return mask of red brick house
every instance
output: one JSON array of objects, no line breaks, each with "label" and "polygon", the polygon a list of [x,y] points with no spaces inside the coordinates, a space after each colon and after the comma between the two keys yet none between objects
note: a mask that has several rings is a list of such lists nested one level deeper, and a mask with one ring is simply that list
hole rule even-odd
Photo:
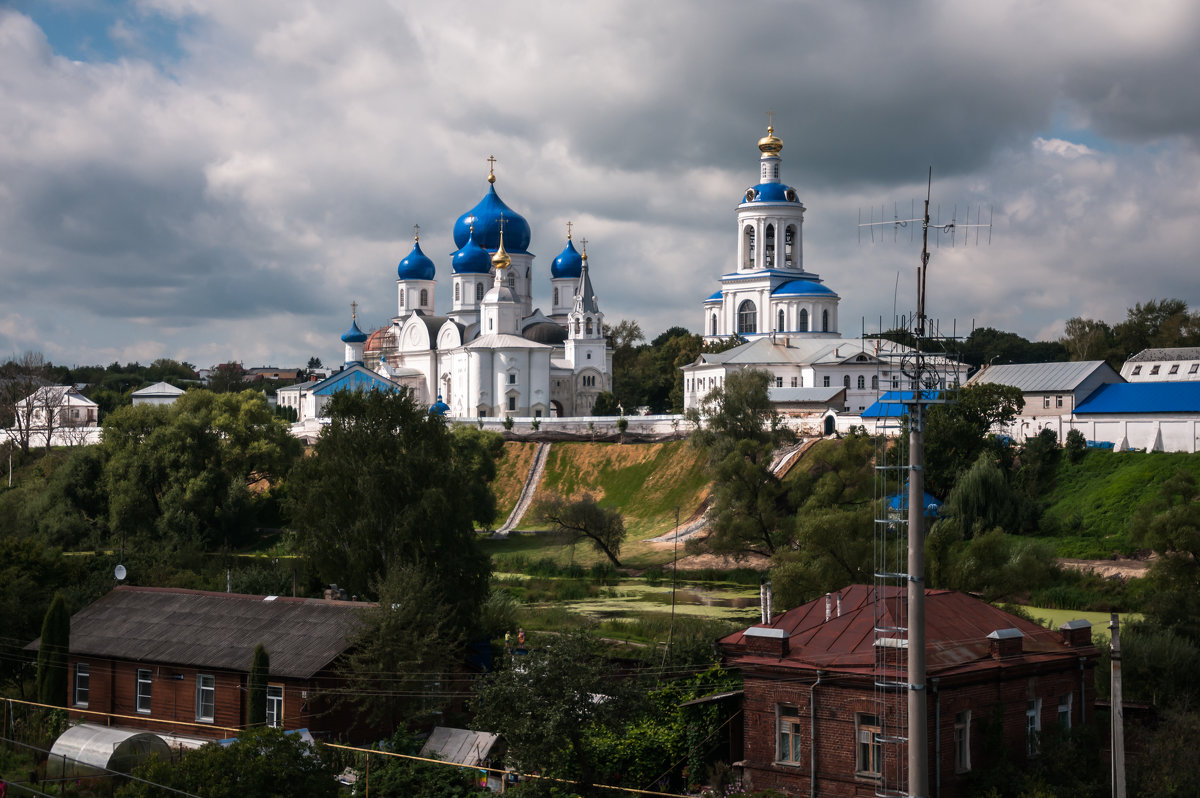
[{"label": "red brick house", "polygon": [[[902,648],[906,641],[877,645],[875,629],[888,627],[904,597],[900,588],[882,588],[877,606],[875,588],[857,584],[719,640],[727,664],[741,670],[744,678],[744,759],[736,765],[746,785],[757,790],[773,788],[791,795],[868,796],[907,785],[889,783],[907,754],[894,743],[882,718],[899,716],[907,699],[904,690],[879,689],[875,681],[879,648]],[[1071,726],[1087,721],[1097,656],[1087,621],[1073,621],[1051,631],[954,590],[926,590],[929,785],[932,798],[961,796],[969,773],[984,755],[984,727],[988,723],[1014,757],[1036,756],[1039,732],[1055,724]]]},{"label": "red brick house", "polygon": [[248,673],[254,648],[262,642],[270,657],[266,723],[288,730],[307,727],[315,736],[344,737],[354,722],[347,714],[335,711],[323,697],[337,685],[337,660],[349,647],[365,603],[329,600],[231,594],[179,589],[121,586],[71,617],[68,709],[117,714],[117,719],[72,710],[72,719],[194,738],[220,739],[235,736],[246,720]]}]

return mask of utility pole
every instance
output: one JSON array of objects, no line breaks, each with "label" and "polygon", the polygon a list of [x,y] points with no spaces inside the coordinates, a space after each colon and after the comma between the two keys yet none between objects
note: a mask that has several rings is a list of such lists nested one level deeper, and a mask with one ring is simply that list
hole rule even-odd
[{"label": "utility pole", "polygon": [[1121,665],[1119,634],[1119,620],[1116,612],[1110,615],[1111,645],[1111,683],[1110,698],[1111,708],[1110,712],[1111,722],[1111,785],[1113,798],[1126,798],[1125,767],[1123,724],[1123,707]]}]

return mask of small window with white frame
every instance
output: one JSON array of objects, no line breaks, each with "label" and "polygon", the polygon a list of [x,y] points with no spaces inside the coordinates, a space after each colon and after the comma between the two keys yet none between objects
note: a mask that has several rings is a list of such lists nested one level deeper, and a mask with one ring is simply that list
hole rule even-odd
[{"label": "small window with white frame", "polygon": [[801,740],[802,725],[800,721],[798,707],[780,704],[776,708],[778,736],[777,744],[776,761],[787,763],[802,763]]},{"label": "small window with white frame", "polygon": [[882,774],[882,732],[877,715],[858,713],[855,718],[856,746],[856,775],[874,778],[879,778]]},{"label": "small window with white frame", "polygon": [[954,739],[955,773],[964,773],[971,770],[970,737],[971,711],[956,712],[954,726]]},{"label": "small window with white frame", "polygon": [[136,676],[136,711],[140,714],[151,714],[152,683],[152,672],[148,669],[138,669]]},{"label": "small window with white frame", "polygon": [[1040,750],[1041,712],[1042,698],[1027,699],[1026,720],[1026,733],[1027,755],[1031,757],[1037,755]]},{"label": "small window with white frame", "polygon": [[1173,364],[1170,368],[1168,374],[1173,375],[1177,374],[1179,370],[1179,364]]},{"label": "small window with white frame", "polygon": [[90,684],[90,665],[87,663],[76,663],[75,667],[74,678],[73,705],[86,708],[89,702]]},{"label": "small window with white frame", "polygon": [[1055,400],[1055,408],[1062,408],[1064,403],[1064,399],[1062,395],[1056,395]]},{"label": "small window with white frame", "polygon": [[1158,375],[1160,370],[1160,366],[1156,364],[1151,367],[1150,374],[1151,376]]},{"label": "small window with white frame", "polygon": [[1190,367],[1188,373],[1189,375],[1196,374],[1200,369],[1200,363],[1193,363]]},{"label": "small window with white frame", "polygon": [[196,709],[195,716],[197,722],[205,722],[212,723],[215,718],[215,679],[214,675],[198,674],[196,685]]},{"label": "small window with white frame", "polygon": [[1046,409],[1050,408],[1051,402],[1050,396],[1046,395],[1047,396],[1043,396],[1043,408]]},{"label": "small window with white frame", "polygon": [[266,703],[266,725],[269,727],[278,728],[282,726],[284,713],[284,689],[283,685],[273,684],[269,684],[267,688]]}]

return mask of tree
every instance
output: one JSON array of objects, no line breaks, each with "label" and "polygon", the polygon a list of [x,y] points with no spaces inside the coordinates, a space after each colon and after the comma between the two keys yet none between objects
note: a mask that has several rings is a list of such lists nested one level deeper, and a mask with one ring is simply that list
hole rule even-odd
[{"label": "tree", "polygon": [[728,374],[723,385],[713,390],[703,401],[699,410],[689,410],[689,417],[698,427],[691,437],[692,442],[706,454],[713,477],[714,488],[709,514],[711,533],[706,543],[713,552],[740,557],[755,553],[770,555],[793,538],[792,509],[786,501],[787,490],[771,470],[771,455],[777,447],[795,441],[795,434],[784,425],[768,398],[769,373],[762,371],[742,371]]},{"label": "tree", "polygon": [[[154,759],[134,769],[133,775],[145,781],[130,781],[116,793],[123,798],[158,798],[182,791],[211,798],[287,798],[291,796],[311,796],[315,798],[335,798],[338,790],[328,749],[302,740],[298,735],[285,735],[282,730],[273,728],[252,728],[244,731],[228,746],[211,742],[197,749],[183,751],[177,762]],[[172,788],[173,792],[160,789],[157,784]]]},{"label": "tree", "polygon": [[439,689],[444,680],[440,676],[464,645],[464,630],[453,611],[454,598],[439,584],[423,562],[396,566],[371,589],[379,597],[376,605],[359,613],[359,629],[341,672],[345,682],[333,697],[337,702],[351,707],[375,726],[388,726],[393,732],[439,709],[444,701]]},{"label": "tree", "polygon": [[48,385],[48,365],[40,352],[27,351],[18,358],[0,365],[0,428],[11,428],[17,443],[25,454],[29,452],[34,429],[38,426],[37,418],[40,408],[39,389]]},{"label": "tree", "polygon": [[832,507],[798,514],[796,539],[789,548],[777,551],[771,562],[770,570],[775,605],[780,611],[794,607],[849,584],[869,582],[873,574],[875,511],[869,506],[846,510]]},{"label": "tree", "polygon": [[419,566],[438,584],[454,608],[454,624],[459,628],[469,627],[488,591],[490,564],[475,535],[475,524],[491,524],[495,515],[495,503],[490,488],[499,436],[474,429],[453,435],[441,417],[429,415],[407,391],[393,392],[337,392],[326,406],[330,419],[314,448],[314,456],[299,461],[289,482],[288,514],[301,551],[308,556],[322,579],[360,595],[372,595],[387,573],[407,565]]},{"label": "tree", "polygon": [[322,368],[322,362],[320,358],[312,355],[309,359],[307,363],[307,369],[310,371]]},{"label": "tree", "polygon": [[275,507],[276,495],[272,492],[300,454],[300,443],[289,434],[286,423],[274,417],[262,396],[250,390],[235,394],[217,394],[204,390],[189,390],[169,406],[131,406],[118,409],[105,420],[103,441],[104,477],[108,495],[109,524],[112,532],[154,538],[179,545],[238,546]]},{"label": "tree", "polygon": [[1074,317],[1065,322],[1064,335],[1060,341],[1073,361],[1082,361],[1107,358],[1114,345],[1113,333],[1109,325],[1102,321]]},{"label": "tree", "polygon": [[596,416],[618,416],[620,409],[616,397],[613,393],[605,391],[598,394],[595,402],[591,411],[591,415]]},{"label": "tree", "polygon": [[586,538],[597,551],[604,554],[616,567],[622,567],[617,555],[626,536],[626,530],[620,512],[614,509],[601,507],[590,494],[584,494],[582,498],[572,501],[556,496],[542,500],[535,509],[536,517],[552,525],[557,533],[569,536],[571,544]]},{"label": "tree", "polygon": [[224,363],[216,366],[208,378],[207,387],[215,393],[227,393],[240,391],[244,388],[245,376],[245,371],[240,363]]},{"label": "tree", "polygon": [[64,597],[59,592],[54,598],[47,612],[43,623],[37,659],[37,690],[39,703],[61,707],[67,706],[69,689],[68,666],[70,627],[70,617]]},{"label": "tree", "polygon": [[1064,448],[1068,459],[1072,464],[1076,464],[1081,461],[1086,453],[1087,447],[1087,442],[1083,432],[1078,429],[1073,428],[1068,431],[1065,441]]},{"label": "tree", "polygon": [[1200,489],[1193,474],[1181,468],[1170,478],[1162,483],[1158,497],[1139,508],[1132,522],[1133,539],[1137,545],[1151,548],[1161,556],[1151,566],[1149,578],[1156,589],[1146,592],[1146,614],[1148,619],[1165,629],[1172,630],[1195,642],[1200,644]]},{"label": "tree", "polygon": [[554,636],[544,647],[536,647],[511,666],[495,670],[477,684],[473,705],[478,726],[498,732],[509,743],[509,760],[521,771],[577,780],[579,792],[589,796],[599,768],[604,764],[587,741],[591,731],[615,727],[642,701],[633,679],[617,674],[605,659],[599,642],[584,633],[572,632]]},{"label": "tree", "polygon": [[269,674],[269,655],[261,642],[254,647],[247,683],[247,725],[252,726],[262,726],[266,724],[267,697],[267,690]]},{"label": "tree", "polygon": [[[1186,301],[1176,299],[1159,299],[1137,304],[1128,309],[1126,319],[1112,328],[1116,342],[1115,358],[1120,361],[1147,348],[1189,346],[1200,344],[1200,313],[1189,312]],[[1113,367],[1119,368],[1120,362]]]},{"label": "tree", "polygon": [[993,383],[980,383],[963,387],[956,392],[953,403],[930,406],[926,418],[925,455],[926,487],[932,494],[945,496],[953,486],[958,474],[970,467],[984,450],[997,445],[990,434],[993,428],[1001,428],[1011,423],[1024,406],[1023,396],[1019,388]]}]

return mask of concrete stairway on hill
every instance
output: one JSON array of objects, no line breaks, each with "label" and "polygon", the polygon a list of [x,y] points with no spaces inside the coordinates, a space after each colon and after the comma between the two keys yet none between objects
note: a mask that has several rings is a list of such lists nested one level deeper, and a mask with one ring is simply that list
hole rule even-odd
[{"label": "concrete stairway on hill", "polygon": [[505,522],[494,534],[501,536],[506,536],[520,523],[532,502],[545,469],[551,444],[547,442],[539,442],[534,458],[517,502]]}]

